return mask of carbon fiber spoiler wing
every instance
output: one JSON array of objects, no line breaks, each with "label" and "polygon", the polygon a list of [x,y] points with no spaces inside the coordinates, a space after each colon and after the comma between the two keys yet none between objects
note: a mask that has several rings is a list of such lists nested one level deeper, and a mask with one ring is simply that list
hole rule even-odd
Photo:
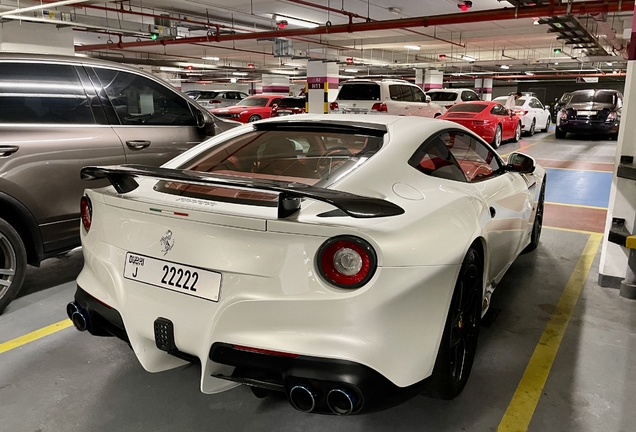
[{"label": "carbon fiber spoiler wing", "polygon": [[111,166],[94,166],[84,167],[81,171],[81,179],[87,181],[101,179],[108,179],[118,193],[123,194],[131,192],[139,186],[134,177],[148,177],[166,181],[172,181],[237,188],[254,189],[279,193],[278,212],[278,218],[285,218],[297,212],[300,208],[302,198],[308,198],[328,203],[336,207],[350,217],[359,218],[374,218],[400,215],[404,213],[404,209],[393,203],[382,199],[362,196],[340,191],[310,186],[302,183],[256,179],[186,170],[161,168],[128,164]]}]

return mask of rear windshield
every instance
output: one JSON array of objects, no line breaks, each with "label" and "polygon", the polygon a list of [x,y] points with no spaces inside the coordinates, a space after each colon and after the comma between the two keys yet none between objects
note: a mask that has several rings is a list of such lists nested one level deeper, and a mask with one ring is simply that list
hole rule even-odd
[{"label": "rear windshield", "polygon": [[199,99],[213,99],[217,97],[218,93],[219,92],[202,91],[201,93],[200,91],[200,95]]},{"label": "rear windshield", "polygon": [[599,103],[614,104],[614,93],[607,91],[600,91],[596,92],[590,91],[583,92],[577,92],[573,93],[569,103],[573,104],[578,103],[595,102]]},{"label": "rear windshield", "polygon": [[[380,149],[384,140],[380,137],[311,129],[279,130],[257,130],[246,133],[218,144],[178,168],[210,173],[289,182],[295,182],[322,187],[326,186],[363,163]],[[160,181],[155,188],[161,192],[198,198],[209,198],[213,196],[215,200],[239,203],[247,203],[268,206],[277,204],[277,194],[272,198],[271,194],[240,191],[222,187]]]},{"label": "rear windshield", "polygon": [[380,86],[375,83],[344,83],[337,96],[337,100],[380,100]]},{"label": "rear windshield", "polygon": [[255,106],[264,107],[268,104],[269,98],[257,97],[248,97],[239,102],[240,106]]},{"label": "rear windshield", "polygon": [[426,94],[431,97],[431,101],[436,102],[452,102],[456,100],[457,98],[457,93],[453,92],[427,92]]},{"label": "rear windshield", "polygon": [[305,99],[303,98],[282,98],[278,105],[279,108],[286,107],[300,108],[304,108],[305,106]]},{"label": "rear windshield", "polygon": [[191,98],[195,100],[197,100],[200,95],[200,92],[198,91],[186,91],[185,94]]},{"label": "rear windshield", "polygon": [[478,113],[484,110],[487,106],[488,105],[482,104],[475,104],[472,103],[468,104],[459,104],[455,105],[449,109],[448,113],[459,112]]}]

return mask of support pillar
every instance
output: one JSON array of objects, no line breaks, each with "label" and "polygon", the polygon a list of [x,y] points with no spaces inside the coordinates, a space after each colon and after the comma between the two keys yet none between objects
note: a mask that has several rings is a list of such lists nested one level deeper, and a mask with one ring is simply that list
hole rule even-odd
[{"label": "support pillar", "polygon": [[423,85],[424,81],[423,79],[424,77],[424,71],[421,69],[416,69],[415,74],[415,83],[418,87],[423,88],[424,84]]},{"label": "support pillar", "polygon": [[271,94],[279,94],[288,96],[290,88],[289,83],[289,77],[281,75],[275,74],[262,74],[262,93]]},{"label": "support pillar", "polygon": [[482,100],[487,101],[492,101],[493,79],[491,78],[486,78],[484,79],[483,80],[482,87],[480,96]]},{"label": "support pillar", "polygon": [[475,81],[474,86],[474,90],[477,95],[478,95],[483,99],[482,95],[483,85],[483,79],[479,78],[476,78]]},{"label": "support pillar", "polygon": [[634,234],[636,222],[636,182],[632,179],[617,176],[621,162],[621,156],[636,156],[636,141],[632,139],[636,134],[636,16],[634,14],[625,85],[624,103],[617,145],[617,148],[606,223],[599,267],[599,286],[620,288],[621,282],[625,279],[628,266],[628,249],[608,241],[613,218],[625,219],[625,229]]},{"label": "support pillar", "polygon": [[74,55],[74,43],[72,27],[58,28],[52,24],[37,24],[25,22],[11,21],[2,24],[0,27],[0,52],[41,53],[45,54],[68,55]]},{"label": "support pillar", "polygon": [[433,70],[426,70],[424,77],[424,87],[423,89],[425,92],[434,89],[439,89],[443,88],[443,71]]},{"label": "support pillar", "polygon": [[307,98],[306,108],[306,112],[317,114],[329,112],[329,102],[333,101],[337,97],[339,81],[339,73],[338,64],[333,62],[309,61],[307,64],[307,85],[305,94]]}]

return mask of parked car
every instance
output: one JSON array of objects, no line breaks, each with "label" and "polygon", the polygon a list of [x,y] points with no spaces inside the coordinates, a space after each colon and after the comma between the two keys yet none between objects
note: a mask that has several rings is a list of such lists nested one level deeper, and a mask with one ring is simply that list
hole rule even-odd
[{"label": "parked car", "polygon": [[124,163],[139,163],[158,166],[205,139],[237,125],[216,118],[180,92],[150,74],[119,64],[86,58],[19,54],[0,54],[0,195],[0,313],[18,293],[23,281],[27,263],[36,266],[44,259],[79,246],[79,202],[85,186],[79,177],[79,169],[85,164]]},{"label": "parked car", "polygon": [[191,90],[184,93],[196,101],[197,101],[200,105],[209,109],[212,108],[218,108],[231,106],[235,105],[248,96],[246,93],[234,90],[215,90],[211,91]]},{"label": "parked car", "polygon": [[591,90],[578,90],[573,92],[568,102],[557,115],[557,123],[555,133],[556,138],[560,139],[565,138],[568,132],[577,133],[599,133],[608,135],[614,139],[618,138],[623,102],[623,96],[618,90]]},{"label": "parked car", "polygon": [[272,111],[283,97],[280,95],[255,95],[243,99],[239,104],[227,108],[213,109],[209,111],[220,118],[228,119],[245,123],[252,122],[271,117]]},{"label": "parked car", "polygon": [[[529,96],[524,96],[516,100],[516,107],[513,111],[513,114],[521,120],[522,126],[522,131],[527,133],[529,136],[533,136],[535,132],[539,127],[542,132],[548,132],[551,121],[550,111],[535,97]],[[505,104],[507,97],[499,97],[494,99],[494,101]]]},{"label": "parked car", "polygon": [[88,180],[111,178],[114,187],[87,190],[83,202],[83,251],[86,263],[78,278],[76,295],[66,310],[78,329],[97,335],[115,335],[129,342],[143,367],[150,371],[161,371],[200,361],[202,392],[215,393],[246,383],[258,397],[273,391],[285,392],[294,408],[306,412],[347,415],[386,408],[422,392],[448,400],[460,394],[468,379],[476,350],[481,318],[487,310],[492,292],[521,251],[537,248],[541,231],[546,173],[531,157],[513,151],[507,162],[470,130],[450,122],[415,117],[302,114],[247,124],[213,139],[158,168],[135,165],[83,168],[83,177]]},{"label": "parked car", "polygon": [[306,101],[307,101],[305,97],[283,97],[279,102],[276,107],[272,111],[272,117],[283,116],[287,115],[300,114],[305,113]]},{"label": "parked car", "polygon": [[499,147],[503,141],[510,140],[517,142],[520,138],[522,125],[520,118],[512,114],[499,102],[480,101],[461,103],[453,106],[439,119],[452,121],[460,124],[468,128],[488,142],[495,148]]},{"label": "parked car", "polygon": [[556,120],[556,116],[560,111],[569,101],[572,95],[572,92],[566,92],[557,100],[554,106],[555,122]]},{"label": "parked car", "polygon": [[435,89],[427,91],[426,93],[431,99],[431,101],[441,105],[448,109],[457,103],[482,100],[473,89],[463,88],[458,88],[456,89]]},{"label": "parked car", "polygon": [[352,79],[342,84],[335,101],[330,104],[330,112],[348,114],[376,114],[380,113],[410,116],[418,116],[434,118],[444,113],[446,109],[438,104],[431,101],[418,86],[404,80],[386,79],[379,81],[373,81],[362,79]]}]

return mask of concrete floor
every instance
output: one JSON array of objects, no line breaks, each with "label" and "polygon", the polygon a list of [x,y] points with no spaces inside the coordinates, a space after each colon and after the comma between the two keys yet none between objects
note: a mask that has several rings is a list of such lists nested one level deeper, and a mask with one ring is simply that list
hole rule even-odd
[{"label": "concrete floor", "polygon": [[[544,228],[540,246],[535,252],[521,256],[509,271],[493,297],[492,309],[502,310],[490,327],[482,327],[477,356],[469,382],[463,393],[451,402],[418,397],[387,411],[363,416],[339,417],[301,414],[291,407],[283,396],[257,400],[248,388],[240,387],[218,395],[204,395],[199,392],[199,367],[191,366],[156,374],[145,372],[127,345],[115,338],[96,338],[69,328],[0,354],[0,432],[153,431],[415,431],[496,431],[519,383],[530,358],[591,234],[564,229]],[[600,288],[596,284],[599,258],[597,253],[529,426],[528,431],[591,432],[625,432],[634,430],[636,411],[632,407],[636,392],[636,303],[619,297],[617,290]],[[71,300],[75,289],[74,280],[82,265],[81,252],[76,251],[64,257],[47,260],[41,269],[30,268],[23,296],[14,301],[0,317],[0,344],[64,319],[66,303]],[[554,166],[558,161],[608,163],[613,162],[615,142],[580,138],[556,141],[552,133],[522,138],[520,144],[505,144],[500,149],[501,155],[520,148],[527,153]],[[561,206],[556,204],[546,209],[546,220],[564,221],[547,212],[556,213]]]}]

